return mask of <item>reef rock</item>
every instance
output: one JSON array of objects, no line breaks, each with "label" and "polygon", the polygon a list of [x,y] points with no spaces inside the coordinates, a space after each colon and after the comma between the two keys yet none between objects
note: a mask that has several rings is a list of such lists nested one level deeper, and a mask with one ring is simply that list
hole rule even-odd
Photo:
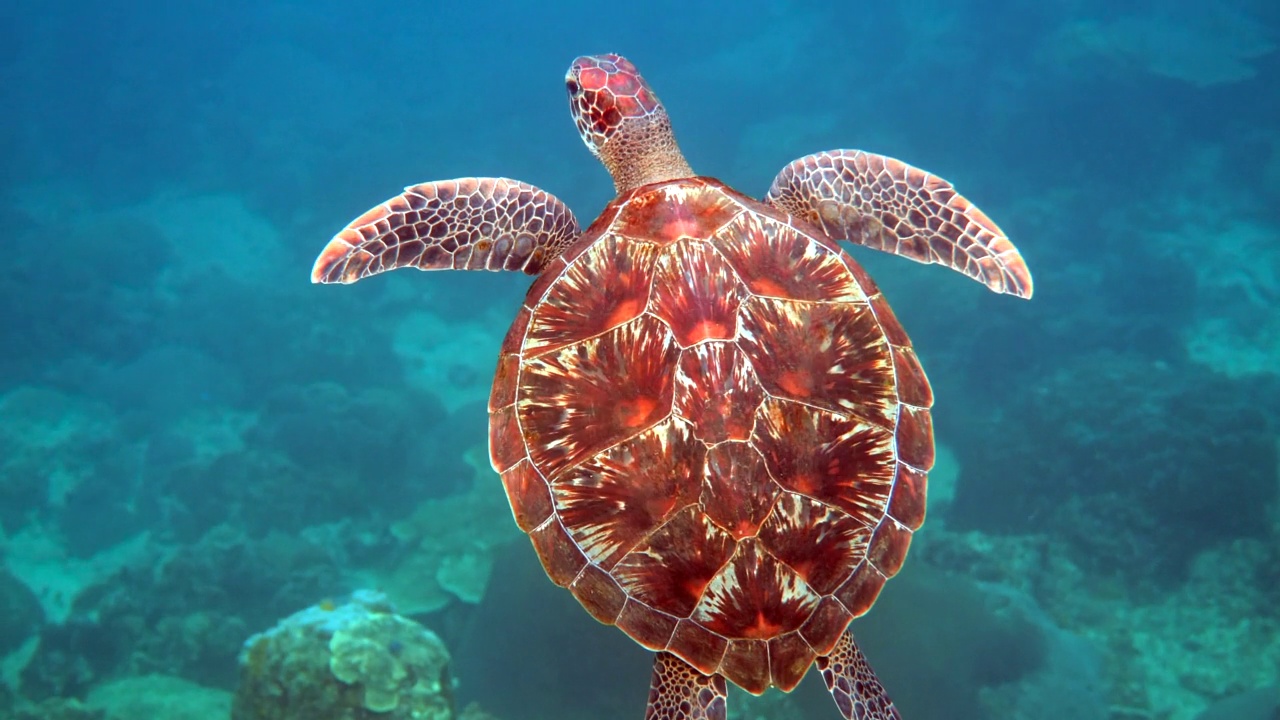
[{"label": "reef rock", "polygon": [[434,633],[415,622],[395,613],[383,595],[361,590],[343,605],[323,603],[292,615],[272,629],[248,639],[240,656],[240,685],[233,701],[232,720],[455,720],[449,652]]},{"label": "reef rock", "polygon": [[1016,534],[1048,532],[1067,542],[1077,563],[1091,571],[1178,583],[1195,554],[1238,538],[1265,538],[1270,531],[1268,509],[1277,499],[1277,447],[1273,425],[1263,408],[1274,407],[1280,392],[1274,382],[1237,380],[1195,365],[1154,363],[1132,355],[1094,353],[1066,363],[983,420],[979,415],[956,432],[954,444],[962,471],[947,525],[953,529]]}]

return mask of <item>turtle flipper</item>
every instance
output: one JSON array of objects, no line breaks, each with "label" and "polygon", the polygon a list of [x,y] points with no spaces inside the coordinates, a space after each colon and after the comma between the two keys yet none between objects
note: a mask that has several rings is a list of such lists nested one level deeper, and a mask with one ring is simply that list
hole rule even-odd
[{"label": "turtle flipper", "polygon": [[901,720],[901,716],[855,642],[852,631],[846,630],[830,654],[824,657],[817,658],[817,665],[827,686],[843,716],[847,720]]},{"label": "turtle flipper", "polygon": [[726,682],[721,675],[704,675],[676,656],[666,652],[658,652],[655,658],[650,694],[645,720],[726,720]]},{"label": "turtle flipper", "polygon": [[311,275],[314,283],[353,283],[368,276],[401,267],[416,267],[423,270],[450,269],[520,270],[534,275],[579,235],[579,225],[571,210],[556,197],[529,184],[504,178],[462,178],[414,185],[355,219],[332,239],[317,258]]},{"label": "turtle flipper", "polygon": [[943,264],[987,285],[991,290],[1028,299],[1032,294],[1032,278],[1019,252],[994,222],[961,195],[947,181],[892,158],[853,150],[835,150],[807,155],[788,164],[775,179],[764,201],[803,219],[820,225],[830,237],[849,241],[923,262]]}]

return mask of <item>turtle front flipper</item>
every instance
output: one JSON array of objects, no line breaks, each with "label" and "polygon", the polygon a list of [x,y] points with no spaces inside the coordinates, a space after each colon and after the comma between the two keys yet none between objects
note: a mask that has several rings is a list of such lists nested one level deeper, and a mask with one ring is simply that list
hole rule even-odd
[{"label": "turtle front flipper", "polygon": [[579,235],[579,225],[571,210],[556,197],[529,184],[504,178],[461,178],[414,185],[355,219],[329,242],[315,262],[311,280],[316,283],[353,283],[368,276],[401,267],[416,267],[423,270],[452,269],[520,270],[534,275]]},{"label": "turtle front flipper", "polygon": [[655,658],[650,694],[645,720],[726,720],[726,682],[721,675],[704,675],[682,660],[671,653],[659,652]]},{"label": "turtle front flipper", "polygon": [[925,263],[941,263],[987,285],[991,290],[1028,299],[1032,294],[1032,277],[1020,254],[998,226],[943,179],[889,157],[852,150],[835,150],[807,155],[788,164],[775,179],[764,201],[820,226],[831,238],[849,241]]},{"label": "turtle front flipper", "polygon": [[829,655],[817,658],[817,664],[825,683],[843,716],[847,720],[901,720],[901,716],[857,645],[851,630],[846,630]]}]

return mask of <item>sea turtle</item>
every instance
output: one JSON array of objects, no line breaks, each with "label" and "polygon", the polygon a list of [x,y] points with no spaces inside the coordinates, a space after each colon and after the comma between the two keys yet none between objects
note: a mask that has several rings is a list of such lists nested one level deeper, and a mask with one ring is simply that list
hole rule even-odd
[{"label": "sea turtle", "polygon": [[789,692],[815,662],[845,719],[900,718],[846,626],[870,608],[886,580],[897,572],[924,514],[926,475],[934,460],[930,386],[907,336],[871,278],[836,242],[845,240],[958,270],[999,292],[1030,298],[1033,283],[1021,256],[998,227],[943,180],[894,159],[849,149],[804,156],[783,168],[763,200],[753,199],[710,177],[696,176],[678,149],[666,110],[629,60],[611,54],[576,58],[565,77],[572,114],[584,141],[612,175],[618,195],[584,233],[566,204],[537,187],[506,178],[464,178],[415,185],[357,218],[331,240],[313,266],[314,283],[350,283],[391,268],[520,270],[537,277],[502,345],[489,404],[491,460],[506,489],[516,522],[528,534],[551,580],[571,591],[588,612],[656,653],[646,719],[724,719],[726,679],[757,695],[772,686]]}]

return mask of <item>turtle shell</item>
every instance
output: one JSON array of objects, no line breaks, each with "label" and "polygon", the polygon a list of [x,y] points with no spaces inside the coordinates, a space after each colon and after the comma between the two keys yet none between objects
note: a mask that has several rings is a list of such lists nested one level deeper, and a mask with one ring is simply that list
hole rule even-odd
[{"label": "turtle shell", "polygon": [[928,382],[901,326],[868,275],[822,232],[706,177],[643,186],[614,200],[580,239],[540,274],[505,340],[491,396],[491,460],[503,479],[516,520],[529,535],[551,580],[569,589],[596,619],[616,625],[645,647],[673,653],[705,674],[718,673],[752,693],[795,687],[817,655],[828,654],[851,619],[868,611],[886,580],[897,572],[924,514],[926,474],[934,459]]}]

